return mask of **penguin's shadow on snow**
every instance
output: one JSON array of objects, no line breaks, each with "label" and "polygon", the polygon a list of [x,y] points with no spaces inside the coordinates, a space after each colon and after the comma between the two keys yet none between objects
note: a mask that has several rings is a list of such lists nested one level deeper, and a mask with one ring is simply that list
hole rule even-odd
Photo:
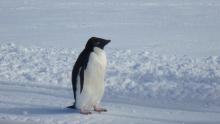
[{"label": "penguin's shadow on snow", "polygon": [[79,110],[73,109],[64,108],[56,107],[16,107],[14,108],[0,108],[0,113],[8,114],[21,115],[47,115],[62,114],[78,114],[79,112]]}]

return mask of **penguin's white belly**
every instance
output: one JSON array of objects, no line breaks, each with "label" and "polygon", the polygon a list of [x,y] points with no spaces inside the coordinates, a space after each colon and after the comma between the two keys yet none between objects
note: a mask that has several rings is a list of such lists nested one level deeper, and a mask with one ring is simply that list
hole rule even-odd
[{"label": "penguin's white belly", "polygon": [[78,74],[77,80],[77,84],[76,101],[76,108],[81,109],[79,108],[84,108],[89,109],[93,107],[98,104],[99,104],[104,93],[104,79],[106,67],[106,57],[104,51],[101,51],[98,55],[96,52],[92,52],[90,55],[86,70],[84,72],[84,84],[82,92],[80,94],[80,78]]}]

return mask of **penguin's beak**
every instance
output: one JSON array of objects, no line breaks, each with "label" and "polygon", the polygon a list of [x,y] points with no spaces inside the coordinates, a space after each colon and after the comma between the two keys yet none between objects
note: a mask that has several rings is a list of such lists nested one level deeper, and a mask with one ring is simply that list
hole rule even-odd
[{"label": "penguin's beak", "polygon": [[104,46],[111,42],[111,40],[105,40],[104,45]]}]

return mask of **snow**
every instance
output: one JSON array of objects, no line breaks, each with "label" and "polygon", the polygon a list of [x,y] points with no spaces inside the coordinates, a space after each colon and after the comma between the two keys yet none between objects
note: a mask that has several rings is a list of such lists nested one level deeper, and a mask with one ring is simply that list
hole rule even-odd
[{"label": "snow", "polygon": [[109,46],[115,48],[129,48],[138,49],[141,47],[149,47],[158,53],[198,56],[205,57],[213,55],[220,55],[220,46],[219,37],[220,27],[220,4],[219,0],[136,0],[113,0],[109,1],[103,0],[48,0],[21,0],[17,1],[11,0],[0,0],[0,36],[1,42],[12,42],[21,44],[27,46],[35,45],[43,47],[51,47],[74,48],[78,47],[82,48],[87,40],[92,36],[97,36],[109,39],[113,41]]},{"label": "snow", "polygon": [[14,84],[13,85],[9,82],[1,82],[0,84],[1,88],[0,93],[1,93],[0,112],[0,122],[15,123],[21,123],[30,124],[34,123],[39,124],[45,123],[47,124],[51,123],[58,124],[67,124],[90,123],[127,123],[133,124],[134,123],[167,124],[173,123],[176,124],[193,124],[197,123],[202,124],[218,124],[220,121],[220,112],[215,110],[209,111],[201,108],[200,111],[159,108],[144,106],[135,105],[117,102],[104,102],[103,105],[110,110],[106,113],[98,114],[100,113],[94,113],[94,111],[92,115],[87,116],[79,114],[78,111],[72,110],[64,108],[72,102],[72,96],[69,88],[51,87],[32,85],[28,84],[28,83],[24,85]]},{"label": "snow", "polygon": [[[16,0],[0,0],[0,119],[0,124],[70,124],[93,123],[98,124],[107,123],[112,123],[173,124],[220,124],[220,119],[220,29],[220,0],[214,0],[114,0],[109,1],[103,0]],[[100,114],[95,112],[91,115],[87,116],[82,115],[76,110],[70,110],[65,108],[73,103],[73,97],[71,85],[71,73],[74,62],[87,41],[92,36],[96,36],[113,40],[105,49],[108,59],[108,67],[105,82],[106,82],[105,93],[102,104],[109,112]]]},{"label": "snow", "polygon": [[63,124],[70,123],[102,123],[103,120],[106,123],[122,123],[126,122],[133,123],[192,123],[220,123],[220,60],[220,56],[212,56],[205,58],[191,58],[187,56],[182,57],[161,55],[145,50],[121,50],[106,48],[108,59],[108,66],[106,78],[106,89],[103,101],[104,107],[108,108],[109,112],[101,114],[93,112],[92,116],[84,116],[79,114],[78,111],[65,109],[65,107],[72,104],[73,100],[71,85],[71,73],[72,67],[80,51],[75,49],[41,48],[43,47],[25,47],[11,43],[0,45],[0,108],[0,121],[10,123],[24,122],[25,123],[59,123]]}]

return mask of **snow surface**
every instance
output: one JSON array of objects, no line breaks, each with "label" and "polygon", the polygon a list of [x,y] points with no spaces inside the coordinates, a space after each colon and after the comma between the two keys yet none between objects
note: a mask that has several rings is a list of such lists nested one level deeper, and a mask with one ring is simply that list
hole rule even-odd
[{"label": "snow surface", "polygon": [[[119,124],[123,123],[164,124],[220,124],[220,8],[220,0],[214,0],[98,0],[0,0],[0,124],[75,124],[88,123],[93,124],[114,123]],[[96,36],[111,39],[112,41],[106,48],[108,59],[108,65],[106,79],[106,88],[105,95],[103,99],[103,106],[107,108],[109,112],[100,114],[94,112],[89,116],[80,115],[78,111],[65,109],[65,107],[71,105],[73,101],[73,97],[70,80],[72,67],[78,55],[83,48],[86,41],[92,36]]]},{"label": "snow surface", "polygon": [[220,34],[220,0],[73,0],[0,0],[0,42],[12,42],[28,46],[34,45],[46,47],[54,46],[52,47],[74,48],[78,47],[82,48],[87,40],[92,36],[97,36],[111,39],[113,42],[108,46],[115,48],[129,48],[138,49],[141,47],[149,47],[159,53],[207,57],[213,55],[220,55]]},{"label": "snow surface", "polygon": [[93,112],[93,115],[89,116],[80,115],[78,111],[65,109],[65,107],[72,104],[73,100],[73,96],[71,86],[71,73],[72,67],[80,51],[81,50],[69,49],[46,48],[36,47],[27,47],[11,44],[1,44],[0,49],[0,123],[55,123],[61,124],[74,123],[107,123],[148,123],[152,124],[181,123],[216,124],[220,123],[220,56],[212,56],[205,58],[196,59],[185,56],[181,57],[173,56],[163,56],[144,50],[130,50],[106,49],[108,60],[108,66],[106,78],[106,89],[103,104],[109,111],[106,113],[100,114]]}]

